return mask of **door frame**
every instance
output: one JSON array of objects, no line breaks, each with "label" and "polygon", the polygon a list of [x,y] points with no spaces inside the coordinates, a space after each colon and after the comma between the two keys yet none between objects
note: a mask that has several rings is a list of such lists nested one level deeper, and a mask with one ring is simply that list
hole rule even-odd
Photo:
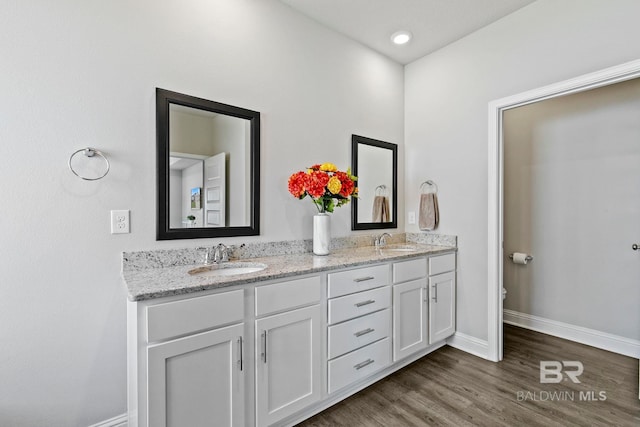
[{"label": "door frame", "polygon": [[640,60],[633,61],[518,94],[496,100],[490,102],[488,108],[488,273],[488,322],[487,359],[497,362],[503,359],[503,302],[502,298],[503,278],[503,210],[504,206],[503,163],[503,111],[541,101],[601,87],[640,77]]}]

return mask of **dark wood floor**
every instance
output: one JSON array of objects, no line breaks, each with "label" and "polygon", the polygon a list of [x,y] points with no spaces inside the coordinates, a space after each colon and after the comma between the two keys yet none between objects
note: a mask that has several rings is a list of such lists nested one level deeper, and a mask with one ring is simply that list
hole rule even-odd
[{"label": "dark wood floor", "polygon": [[[516,327],[505,325],[504,360],[499,363],[493,363],[446,346],[302,423],[300,427],[358,427],[362,426],[393,427],[442,425],[451,426],[640,426],[640,401],[638,397],[638,360]],[[578,385],[567,379],[558,384],[540,383],[539,363],[544,360],[579,361],[585,366]],[[606,400],[587,400],[587,396],[598,398],[606,396]]]}]

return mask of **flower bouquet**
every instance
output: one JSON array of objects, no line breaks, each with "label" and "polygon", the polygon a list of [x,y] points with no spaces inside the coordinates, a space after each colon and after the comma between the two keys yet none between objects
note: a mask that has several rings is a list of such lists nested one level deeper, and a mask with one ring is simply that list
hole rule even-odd
[{"label": "flower bouquet", "polygon": [[348,203],[351,197],[357,197],[357,187],[355,186],[356,176],[351,175],[349,167],[346,172],[339,171],[335,165],[331,163],[325,163],[312,166],[305,171],[300,171],[292,174],[288,180],[288,190],[295,198],[302,199],[308,195],[314,203],[319,213],[332,213],[335,207],[339,207]]}]

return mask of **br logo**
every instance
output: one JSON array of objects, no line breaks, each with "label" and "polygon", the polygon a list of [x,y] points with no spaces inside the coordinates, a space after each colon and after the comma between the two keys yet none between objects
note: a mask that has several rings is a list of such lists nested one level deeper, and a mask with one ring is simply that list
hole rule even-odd
[{"label": "br logo", "polygon": [[578,361],[540,361],[540,383],[561,383],[564,377],[563,374],[575,383],[580,383],[579,376],[583,373],[584,369],[583,364]]}]

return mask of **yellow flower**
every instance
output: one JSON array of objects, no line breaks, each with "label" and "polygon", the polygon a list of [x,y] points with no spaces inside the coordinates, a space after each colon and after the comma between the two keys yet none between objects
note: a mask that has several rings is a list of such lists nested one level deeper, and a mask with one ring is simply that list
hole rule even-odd
[{"label": "yellow flower", "polygon": [[329,172],[336,172],[337,170],[337,166],[331,163],[325,163],[320,166],[320,170],[322,171]]},{"label": "yellow flower", "polygon": [[342,188],[342,184],[339,178],[332,176],[329,180],[327,184],[327,187],[329,191],[333,194],[338,194]]}]

